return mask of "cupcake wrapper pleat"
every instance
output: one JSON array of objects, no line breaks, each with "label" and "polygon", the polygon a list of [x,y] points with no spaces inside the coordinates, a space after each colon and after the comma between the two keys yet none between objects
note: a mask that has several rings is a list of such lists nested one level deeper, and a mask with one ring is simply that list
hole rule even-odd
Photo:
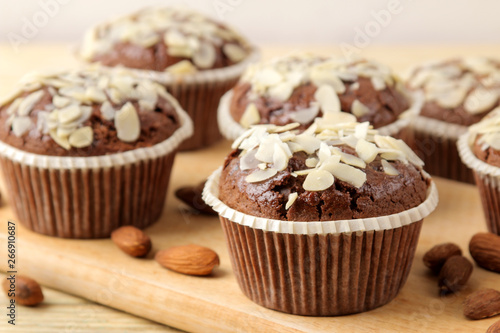
[{"label": "cupcake wrapper pleat", "polygon": [[351,314],[370,310],[386,304],[396,296],[408,277],[421,228],[422,220],[396,229],[335,234],[311,235],[289,234],[263,231],[233,222],[221,216],[220,219],[228,245],[231,262],[238,282],[244,294],[256,303],[265,307],[288,313],[315,316],[331,316]]},{"label": "cupcake wrapper pleat", "polygon": [[480,195],[486,222],[487,227],[490,232],[495,234],[500,235],[500,180],[498,177],[494,177],[484,174],[478,172],[474,172],[476,182]]},{"label": "cupcake wrapper pleat", "polygon": [[69,238],[99,238],[108,237],[114,229],[124,225],[132,225],[142,229],[155,222],[161,214],[164,204],[175,152],[164,156],[109,168],[95,169],[57,169],[45,168],[19,163],[4,157],[0,157],[0,165],[3,170],[9,198],[16,214],[22,224],[33,231],[48,235]]}]

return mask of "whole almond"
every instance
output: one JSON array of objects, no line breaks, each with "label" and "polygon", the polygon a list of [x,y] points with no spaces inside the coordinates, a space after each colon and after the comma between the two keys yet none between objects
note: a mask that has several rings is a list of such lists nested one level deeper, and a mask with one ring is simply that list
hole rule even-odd
[{"label": "whole almond", "polygon": [[496,322],[489,327],[486,333],[500,333],[500,321],[498,321]]},{"label": "whole almond", "polygon": [[219,265],[219,258],[216,252],[208,248],[192,244],[191,245],[179,246],[173,247],[157,252],[155,259],[162,266],[182,274],[203,276],[204,275],[210,275],[214,267]]},{"label": "whole almond", "polygon": [[439,273],[442,267],[448,258],[454,255],[461,255],[462,253],[461,249],[456,244],[452,243],[443,243],[445,244],[440,244],[433,247],[428,251],[424,254],[423,260],[424,264],[436,274],[440,274]]},{"label": "whole almond", "polygon": [[476,319],[480,319],[494,316],[500,314],[500,291],[492,289],[482,289],[471,294],[465,299],[464,304],[464,315],[468,318],[478,320]]},{"label": "whole almond", "polygon": [[182,187],[176,190],[175,194],[178,199],[182,201],[193,209],[203,214],[212,215],[218,215],[210,206],[206,204],[202,198],[202,194],[205,183],[204,181],[196,186],[190,186]]},{"label": "whole almond", "polygon": [[442,293],[445,294],[455,292],[459,290],[465,286],[472,273],[473,267],[472,263],[466,258],[460,255],[456,255],[447,259],[445,263],[442,268],[438,277],[438,284]]},{"label": "whole almond", "polygon": [[111,237],[112,241],[124,252],[131,256],[136,257],[141,257],[146,256],[149,252],[152,246],[150,238],[141,230],[135,227],[131,226],[124,226],[117,229],[112,232]]},{"label": "whole almond", "polygon": [[[34,280],[28,277],[20,275],[18,275],[10,281],[8,276],[7,279],[3,281],[2,287],[7,296],[11,298],[14,298],[17,304],[29,306],[34,306],[42,302],[44,298],[40,285]],[[13,287],[12,282],[16,279],[14,283],[15,287]]]},{"label": "whole almond", "polygon": [[497,272],[500,272],[500,236],[496,235],[492,233],[479,233],[473,236],[469,244],[469,250],[471,255],[478,265],[486,269]]}]

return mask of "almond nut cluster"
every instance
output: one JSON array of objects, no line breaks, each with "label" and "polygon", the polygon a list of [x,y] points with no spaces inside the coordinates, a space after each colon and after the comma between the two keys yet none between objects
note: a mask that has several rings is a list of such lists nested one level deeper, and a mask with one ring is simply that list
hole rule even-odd
[{"label": "almond nut cluster", "polygon": [[[313,100],[308,107],[297,111],[290,115],[292,121],[302,124],[310,123],[317,117],[320,111],[324,114],[328,112],[337,112],[341,111],[341,104],[337,94],[344,94],[348,90],[358,90],[360,85],[357,80],[361,77],[370,79],[371,84],[376,91],[383,90],[389,88],[397,90],[407,96],[407,93],[401,81],[388,67],[373,61],[362,59],[348,60],[344,58],[323,58],[309,54],[302,54],[279,58],[272,61],[251,65],[240,81],[250,83],[251,87],[250,94],[250,100],[254,100],[259,96],[267,96],[282,101],[288,100],[295,88],[305,84],[311,83],[317,87]],[[249,103],[246,108],[240,121],[241,126],[247,128],[260,122],[260,116],[255,103]],[[371,110],[365,105],[355,98],[351,105],[351,110],[342,110],[349,111],[357,117],[361,117]]]},{"label": "almond nut cluster", "polygon": [[443,108],[449,109],[453,109],[463,105],[465,111],[471,114],[479,114],[487,111],[497,105],[500,94],[500,62],[484,57],[470,57],[446,62],[433,62],[423,66],[413,69],[410,75],[409,84],[410,88],[423,90],[427,101],[431,101]]},{"label": "almond nut cluster", "polygon": [[[292,176],[306,175],[303,188],[308,191],[323,191],[333,185],[335,178],[339,179],[359,188],[366,182],[366,173],[362,170],[379,155],[382,159],[382,165],[385,173],[392,176],[400,174],[390,162],[399,161],[420,167],[424,164],[415,153],[408,147],[404,141],[387,136],[382,136],[367,123],[358,123],[355,116],[349,113],[339,112],[328,112],[321,118],[316,118],[315,122],[305,131],[301,133],[295,129],[301,124],[294,123],[283,126],[269,125],[257,125],[248,130],[234,142],[232,148],[243,150],[240,154],[240,170],[255,170],[244,179],[250,183],[260,182],[270,178],[287,168],[294,153],[303,152],[307,154],[306,165],[309,169],[301,170],[292,170]],[[285,208],[289,208],[297,197],[297,193],[291,193]],[[354,149],[356,154],[350,154],[343,151],[341,146],[347,146]]]},{"label": "almond nut cluster", "polygon": [[[99,111],[104,119],[114,122],[118,139],[124,142],[134,142],[139,138],[141,127],[138,111],[132,102],[136,102],[143,111],[153,112],[160,97],[176,105],[175,100],[168,94],[163,86],[151,80],[139,78],[131,75],[126,71],[105,71],[96,67],[78,71],[47,73],[36,73],[26,76],[23,80],[19,89],[0,103],[1,106],[10,103],[5,112],[9,115],[7,122],[15,136],[21,137],[33,129],[50,136],[58,145],[68,150],[72,148],[83,148],[91,145],[94,139],[93,127],[84,124],[90,120],[95,107],[99,107]],[[30,114],[41,100],[48,101],[43,110],[37,111],[36,118]]]}]

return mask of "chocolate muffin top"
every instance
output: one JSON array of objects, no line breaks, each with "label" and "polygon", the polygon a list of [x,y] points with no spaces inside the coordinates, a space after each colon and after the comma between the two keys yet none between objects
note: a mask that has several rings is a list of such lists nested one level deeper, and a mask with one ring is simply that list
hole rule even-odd
[{"label": "chocolate muffin top", "polygon": [[310,126],[315,118],[329,112],[345,111],[354,114],[359,122],[367,121],[377,128],[393,123],[411,105],[402,83],[389,68],[375,62],[361,59],[350,61],[343,58],[324,58],[308,54],[288,56],[250,66],[234,89],[230,105],[230,115],[245,128],[258,124],[273,124],[282,126],[289,123],[298,122],[300,130]]},{"label": "chocolate muffin top", "polygon": [[426,100],[421,112],[422,116],[432,118],[451,123],[467,126],[478,122],[490,111],[499,105],[500,87],[500,61],[483,57],[464,58],[439,61],[416,67],[410,71],[408,85],[410,89],[423,91]]},{"label": "chocolate muffin top", "polygon": [[496,108],[481,121],[478,123],[469,127],[469,142],[472,147],[474,155],[481,160],[493,166],[500,167],[500,108]]},{"label": "chocolate muffin top", "polygon": [[16,148],[36,154],[58,156],[95,156],[121,152],[143,147],[149,147],[167,139],[180,127],[181,122],[176,111],[178,104],[176,100],[168,94],[163,86],[150,80],[138,78],[125,71],[105,70],[94,68],[49,74],[32,74],[27,76],[14,94],[0,104],[0,140]]},{"label": "chocolate muffin top", "polygon": [[86,34],[80,50],[81,57],[87,62],[98,62],[106,66],[116,66],[121,65],[126,67],[147,70],[166,71],[176,74],[192,73],[201,70],[220,68],[232,65],[241,61],[249,54],[251,49],[247,41],[232,29],[222,24],[191,10],[166,7],[168,8],[148,8],[93,27]]},{"label": "chocolate muffin top", "polygon": [[219,199],[231,208],[249,215],[273,219],[295,221],[324,221],[373,217],[389,215],[413,208],[425,201],[430,180],[422,170],[423,163],[403,141],[386,136],[380,136],[367,122],[357,123],[353,114],[339,112],[325,114],[324,118],[318,118],[303,134],[296,131],[300,124],[296,123],[283,126],[269,125],[255,125],[233,143],[233,152],[226,158],[219,183]]}]

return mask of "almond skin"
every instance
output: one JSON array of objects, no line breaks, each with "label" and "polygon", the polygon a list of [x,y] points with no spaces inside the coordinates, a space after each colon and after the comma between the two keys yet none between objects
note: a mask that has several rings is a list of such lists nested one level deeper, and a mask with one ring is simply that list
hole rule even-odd
[{"label": "almond skin", "polygon": [[206,204],[202,198],[202,193],[205,185],[205,181],[195,186],[190,186],[182,187],[176,190],[175,195],[177,198],[186,204],[193,209],[203,214],[210,215],[218,215],[210,206]]},{"label": "almond skin", "polygon": [[[44,298],[40,285],[34,280],[28,277],[20,275],[17,275],[15,279],[15,294],[14,298],[17,304],[28,306],[34,306],[42,302]],[[10,280],[4,280],[2,285],[4,292],[8,295],[11,288]]]},{"label": "almond skin", "polygon": [[489,327],[486,333],[500,333],[500,321],[498,321],[496,322]]},{"label": "almond skin", "polygon": [[467,318],[476,320],[491,317],[500,314],[500,291],[492,289],[482,289],[471,294],[465,299],[464,304],[464,314]]},{"label": "almond skin", "polygon": [[455,292],[463,288],[466,284],[473,270],[473,266],[471,262],[466,258],[460,255],[456,255],[447,259],[445,263],[442,268],[438,277],[438,284],[440,288],[442,294],[446,294]]},{"label": "almond skin", "polygon": [[448,258],[454,255],[462,255],[462,251],[456,244],[452,243],[443,243],[445,244],[440,244],[433,247],[428,251],[424,254],[423,260],[424,264],[436,274],[440,274],[439,273],[442,267]]},{"label": "almond skin", "polygon": [[112,241],[124,252],[129,255],[135,257],[143,257],[147,255],[151,249],[152,246],[150,238],[141,230],[135,227],[131,226],[124,226],[117,229],[112,232],[111,237]]},{"label": "almond skin", "polygon": [[208,248],[192,244],[191,245],[177,246],[157,252],[155,259],[158,263],[164,267],[179,273],[190,275],[202,276],[211,274],[214,267],[219,266],[220,261],[216,252]]},{"label": "almond skin", "polygon": [[473,236],[469,244],[469,250],[471,255],[478,265],[486,269],[491,271],[500,272],[500,236],[496,235],[492,233],[479,233]]}]

